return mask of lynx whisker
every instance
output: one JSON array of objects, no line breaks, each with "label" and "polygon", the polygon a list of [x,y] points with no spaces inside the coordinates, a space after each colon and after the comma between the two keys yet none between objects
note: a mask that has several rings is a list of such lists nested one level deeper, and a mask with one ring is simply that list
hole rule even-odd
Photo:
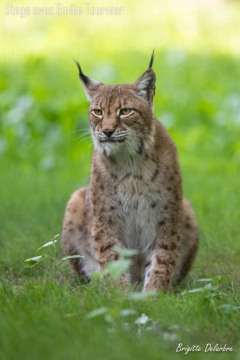
[{"label": "lynx whisker", "polygon": [[77,141],[78,145],[79,144],[83,142],[92,142],[92,140],[91,136],[86,136],[82,138],[78,138]]}]

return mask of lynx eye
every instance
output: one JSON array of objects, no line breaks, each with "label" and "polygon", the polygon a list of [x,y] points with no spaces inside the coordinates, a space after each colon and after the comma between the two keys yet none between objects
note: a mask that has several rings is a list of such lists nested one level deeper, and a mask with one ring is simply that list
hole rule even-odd
[{"label": "lynx eye", "polygon": [[121,109],[120,110],[120,114],[119,112],[120,116],[125,116],[129,115],[132,111],[132,109],[127,108],[123,108]]},{"label": "lynx eye", "polygon": [[92,113],[98,117],[103,115],[103,111],[100,109],[94,109],[93,108]]}]

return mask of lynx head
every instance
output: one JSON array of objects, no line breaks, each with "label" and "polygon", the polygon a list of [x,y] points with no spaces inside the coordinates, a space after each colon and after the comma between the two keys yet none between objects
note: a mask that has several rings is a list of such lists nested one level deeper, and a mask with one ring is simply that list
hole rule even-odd
[{"label": "lynx head", "polygon": [[116,156],[125,153],[132,155],[142,153],[144,147],[147,147],[150,140],[152,138],[153,116],[152,110],[153,106],[153,99],[155,92],[155,83],[156,77],[152,67],[154,56],[154,51],[150,61],[149,67],[136,82],[129,84],[107,85],[88,77],[83,73],[79,63],[77,63],[80,78],[87,96],[90,102],[89,116],[94,143],[96,148],[103,152],[107,156]]}]

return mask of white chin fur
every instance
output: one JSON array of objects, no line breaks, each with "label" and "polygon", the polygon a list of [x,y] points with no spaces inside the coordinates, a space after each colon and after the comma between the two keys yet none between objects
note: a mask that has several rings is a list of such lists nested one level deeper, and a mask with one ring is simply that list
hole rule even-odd
[{"label": "white chin fur", "polygon": [[123,145],[123,143],[114,143],[108,142],[110,143],[98,143],[98,148],[100,148],[101,152],[107,155],[108,156],[117,154],[120,150],[120,149]]},{"label": "white chin fur", "polygon": [[131,156],[136,155],[138,148],[138,139],[129,141],[127,138],[125,142],[113,142],[105,143],[101,142],[92,134],[95,149],[99,150],[102,153],[107,156],[115,156],[119,158],[125,158]]}]

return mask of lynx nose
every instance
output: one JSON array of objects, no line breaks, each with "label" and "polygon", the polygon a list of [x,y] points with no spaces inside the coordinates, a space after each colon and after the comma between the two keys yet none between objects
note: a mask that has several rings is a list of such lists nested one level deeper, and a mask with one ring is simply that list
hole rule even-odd
[{"label": "lynx nose", "polygon": [[105,135],[110,138],[113,133],[114,133],[114,130],[112,129],[106,129],[102,130]]}]

